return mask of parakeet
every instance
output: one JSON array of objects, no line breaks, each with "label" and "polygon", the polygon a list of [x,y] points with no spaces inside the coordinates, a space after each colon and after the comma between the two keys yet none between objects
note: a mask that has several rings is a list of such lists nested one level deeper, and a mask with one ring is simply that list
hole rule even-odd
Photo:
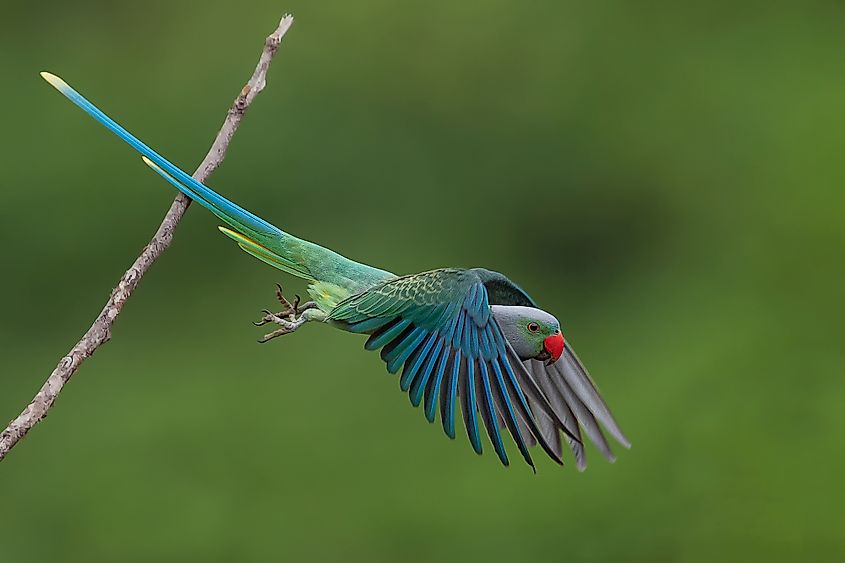
[{"label": "parakeet", "polygon": [[217,216],[225,225],[218,228],[245,252],[278,269],[306,280],[312,302],[291,304],[278,292],[286,310],[276,314],[267,311],[258,325],[272,323],[280,327],[264,337],[263,341],[293,332],[307,322],[323,323],[349,332],[369,335],[364,348],[378,350],[390,373],[400,373],[399,385],[415,407],[422,404],[427,421],[434,422],[439,409],[441,425],[449,438],[456,438],[456,410],[460,410],[471,447],[482,454],[482,428],[502,464],[510,464],[503,439],[509,434],[525,462],[535,468],[529,448],[537,443],[552,460],[563,465],[561,433],[572,451],[579,471],[587,467],[581,428],[608,460],[616,459],[598,423],[624,447],[631,447],[569,342],[564,340],[558,319],[539,308],[533,299],[519,286],[500,273],[482,268],[444,268],[403,276],[354,261],[314,243],[294,237],[216,193],[169,162],[106,115],[57,76],[45,72],[41,74],[58,91],[138,151],[149,166],[170,184]]}]

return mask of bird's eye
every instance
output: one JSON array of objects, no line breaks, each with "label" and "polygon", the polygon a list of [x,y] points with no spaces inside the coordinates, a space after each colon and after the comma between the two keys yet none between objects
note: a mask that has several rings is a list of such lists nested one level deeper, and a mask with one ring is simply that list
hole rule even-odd
[{"label": "bird's eye", "polygon": [[530,322],[527,327],[530,332],[534,333],[539,332],[540,328],[539,324],[535,322]]}]

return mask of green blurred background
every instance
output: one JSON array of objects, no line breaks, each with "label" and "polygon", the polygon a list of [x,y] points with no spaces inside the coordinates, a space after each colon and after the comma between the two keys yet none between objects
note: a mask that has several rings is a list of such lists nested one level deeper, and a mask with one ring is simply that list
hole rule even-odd
[{"label": "green blurred background", "polygon": [[834,561],[844,557],[843,338],[845,86],[845,9],[837,2],[807,2],[784,8],[767,3],[491,2],[163,2],[140,3],[48,2],[7,4],[0,25],[2,136],[0,419],[14,418],[99,311],[112,286],[148,240],[174,195],[133,153],[40,80],[38,70],[57,72],[130,129],[188,170],[198,164],[280,15],[289,10],[297,17],[260,95],[210,184],[285,229],[377,266],[404,274],[446,265],[491,267],[517,280],[559,317],[635,446],[610,466],[591,447],[587,473],[541,461],[537,475],[518,463],[504,470],[489,452],[478,459],[461,436],[453,443],[412,408],[377,356],[362,351],[363,339],[316,325],[262,347],[250,321],[273,302],[274,281],[302,294],[305,286],[247,257],[215,231],[216,220],[192,207],[171,248],[148,274],[116,325],[113,340],[81,369],[46,420],[0,464],[0,563],[72,561],[721,561]]}]

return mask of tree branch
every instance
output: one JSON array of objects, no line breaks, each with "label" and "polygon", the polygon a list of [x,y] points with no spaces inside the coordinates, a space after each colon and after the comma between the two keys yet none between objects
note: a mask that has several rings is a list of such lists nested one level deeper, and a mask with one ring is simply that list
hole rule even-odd
[{"label": "tree branch", "polygon": [[[85,334],[61,360],[29,405],[0,434],[0,462],[4,459],[10,450],[40,421],[46,417],[62,389],[86,359],[110,339],[112,326],[143,276],[156,260],[171,244],[175,230],[191,202],[189,198],[180,193],[173,202],[152,239],[122,277],[97,318]],[[224,159],[230,142],[251,103],[266,85],[266,74],[283,37],[293,23],[292,15],[285,15],[274,32],[267,37],[259,61],[253,74],[233,103],[222,126],[206,156],[192,176],[200,182],[205,182]]]}]

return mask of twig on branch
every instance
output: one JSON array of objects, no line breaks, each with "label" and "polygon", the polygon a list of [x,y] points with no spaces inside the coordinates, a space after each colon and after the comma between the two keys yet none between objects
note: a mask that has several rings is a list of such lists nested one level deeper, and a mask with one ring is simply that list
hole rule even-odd
[{"label": "twig on branch", "polygon": [[[0,434],[0,462],[8,453],[33,427],[46,416],[64,386],[76,372],[84,361],[111,338],[112,325],[143,276],[161,254],[170,246],[176,228],[192,200],[180,193],[173,202],[150,242],[122,277],[97,318],[85,334],[61,360],[29,405]],[[293,23],[292,15],[285,15],[274,32],[267,38],[255,71],[230,108],[223,124],[206,156],[192,176],[203,183],[225,158],[228,146],[247,110],[255,98],[265,88],[267,71],[283,37]]]}]

